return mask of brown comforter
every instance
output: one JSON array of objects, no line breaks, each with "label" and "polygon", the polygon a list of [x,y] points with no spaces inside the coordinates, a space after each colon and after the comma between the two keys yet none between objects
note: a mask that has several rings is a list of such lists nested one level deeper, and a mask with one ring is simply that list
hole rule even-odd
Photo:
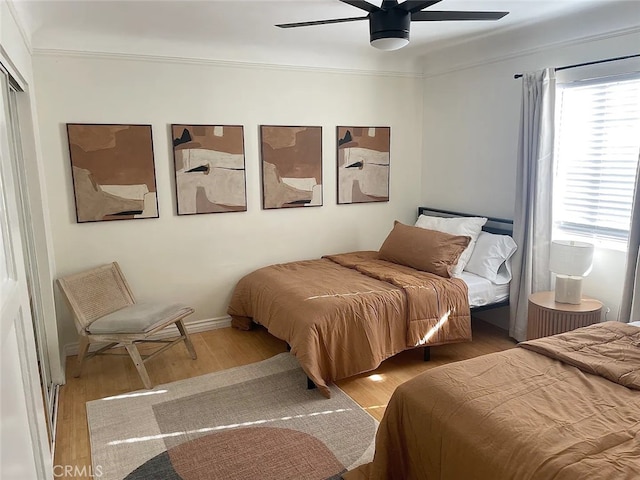
[{"label": "brown comforter", "polygon": [[640,479],[640,328],[616,322],[606,322],[556,336],[523,343],[517,348],[433,369],[401,385],[392,396],[378,431],[374,461],[344,475],[345,480],[376,479],[526,480],[531,479],[579,480],[586,479]]},{"label": "brown comforter", "polygon": [[467,341],[471,339],[470,316],[466,284],[460,279],[448,279],[378,259],[378,252],[354,252],[345,254],[327,256],[320,259],[274,265],[257,270],[241,279],[234,290],[228,310],[234,325],[241,328],[250,319],[265,326],[271,334],[287,342],[306,373],[326,397],[331,395],[326,383],[374,369],[384,360],[401,351],[418,346]]}]

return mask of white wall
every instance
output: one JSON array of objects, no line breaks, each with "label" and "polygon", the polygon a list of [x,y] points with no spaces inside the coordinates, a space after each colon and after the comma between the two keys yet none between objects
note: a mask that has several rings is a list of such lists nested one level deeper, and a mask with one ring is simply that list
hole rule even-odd
[{"label": "white wall", "polygon": [[[589,11],[582,15],[557,19],[535,28],[529,27],[439,51],[425,57],[424,108],[424,141],[425,162],[422,173],[422,204],[461,211],[509,218],[513,218],[520,105],[521,82],[513,78],[514,74],[543,68],[567,65],[638,53],[640,42],[640,9],[637,2],[611,2],[611,8]],[[606,318],[610,320],[616,319],[621,298],[625,259],[625,252],[598,247],[592,272],[585,281],[584,294],[601,300],[611,311]]]},{"label": "white wall", "polygon": [[[58,276],[115,260],[119,262],[139,301],[182,301],[196,308],[195,319],[224,317],[233,286],[241,276],[258,267],[277,262],[317,257],[327,253],[378,248],[392,227],[393,220],[414,221],[420,194],[422,96],[421,82],[414,77],[343,73],[301,69],[240,67],[217,62],[204,63],[164,61],[158,58],[119,58],[115,56],[37,54],[34,58],[42,148],[46,155],[45,172]],[[73,192],[65,127],[65,123],[152,123],[160,218],[79,224],[75,220]],[[172,149],[169,128],[170,123],[244,124],[248,204],[248,212],[183,216],[176,216]],[[323,126],[323,176],[324,206],[320,207],[261,211],[258,129],[259,124]],[[336,206],[336,157],[335,127],[339,125],[391,125],[390,203]],[[62,309],[62,344],[76,342],[76,332],[66,309]]]}]

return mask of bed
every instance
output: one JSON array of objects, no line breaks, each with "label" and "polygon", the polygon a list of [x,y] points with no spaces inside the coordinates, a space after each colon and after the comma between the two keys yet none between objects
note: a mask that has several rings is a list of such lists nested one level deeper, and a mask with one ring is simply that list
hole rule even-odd
[{"label": "bed", "polygon": [[[444,233],[418,253],[439,267],[432,271],[427,267],[413,268],[411,261],[380,256],[392,235],[402,225],[396,225],[379,252],[367,251],[325,256],[321,258],[267,266],[245,276],[236,285],[228,309],[234,327],[249,330],[254,323],[263,325],[272,335],[285,341],[307,375],[310,387],[317,387],[322,394],[329,397],[328,383],[377,368],[383,360],[409,348],[425,347],[425,360],[429,354],[428,347],[471,340],[470,305],[469,298],[474,299],[474,308],[483,309],[508,304],[508,287],[488,288],[482,278],[468,272],[456,278],[443,278],[439,262],[448,261],[456,254],[456,262],[468,245],[468,238],[462,246],[459,239],[468,237]],[[507,220],[489,218],[484,226],[486,232],[497,234],[510,233],[511,223]],[[420,208],[418,214],[449,219],[475,217],[448,211]],[[423,234],[436,235],[432,230],[408,227]],[[403,257],[402,245],[395,244],[394,252]],[[467,282],[474,287],[470,296]]]},{"label": "bed", "polygon": [[551,337],[524,342],[512,349],[432,369],[399,386],[390,399],[377,434],[374,461],[343,475],[345,480],[439,479],[514,480],[541,479],[640,479],[640,326],[615,322],[605,322]]}]

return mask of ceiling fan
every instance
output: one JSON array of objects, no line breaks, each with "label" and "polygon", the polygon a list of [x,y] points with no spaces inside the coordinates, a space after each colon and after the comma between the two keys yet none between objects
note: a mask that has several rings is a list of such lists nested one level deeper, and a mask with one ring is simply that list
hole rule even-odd
[{"label": "ceiling fan", "polygon": [[440,2],[441,0],[422,1],[418,0],[406,0],[399,4],[397,0],[383,0],[380,7],[363,0],[339,0],[369,13],[365,16],[281,24],[275,26],[282,28],[290,28],[366,20],[369,19],[370,41],[371,45],[381,50],[395,50],[406,46],[409,42],[410,21],[492,20],[498,20],[510,12],[468,11],[422,11],[423,9]]}]

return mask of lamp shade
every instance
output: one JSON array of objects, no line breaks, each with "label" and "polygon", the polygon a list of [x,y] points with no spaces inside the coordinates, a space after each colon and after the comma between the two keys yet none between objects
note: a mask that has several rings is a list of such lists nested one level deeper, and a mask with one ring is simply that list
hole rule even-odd
[{"label": "lamp shade", "polygon": [[558,274],[574,276],[583,276],[589,273],[592,265],[594,248],[592,244],[585,242],[562,240],[555,240],[551,242],[550,255],[550,271]]}]

